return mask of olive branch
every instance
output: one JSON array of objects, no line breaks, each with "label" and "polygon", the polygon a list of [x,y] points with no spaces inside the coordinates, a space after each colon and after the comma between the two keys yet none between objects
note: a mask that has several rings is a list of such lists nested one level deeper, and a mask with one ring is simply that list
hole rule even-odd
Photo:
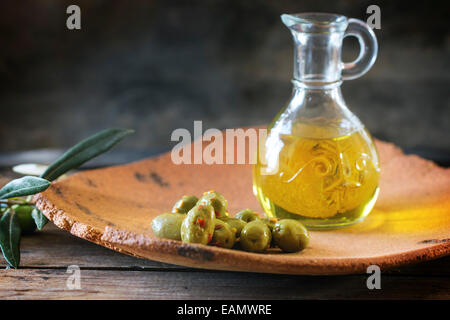
[{"label": "olive branch", "polygon": [[32,195],[45,191],[51,184],[51,182],[70,170],[75,169],[91,159],[109,150],[126,136],[135,131],[128,129],[106,129],[95,134],[80,142],[65,152],[63,155],[50,165],[40,177],[28,176],[13,180],[0,189],[0,247],[4,257],[8,264],[14,268],[18,268],[20,261],[20,239],[22,234],[33,232],[36,228],[40,230],[45,226],[48,220],[41,211],[36,208],[32,200]]}]

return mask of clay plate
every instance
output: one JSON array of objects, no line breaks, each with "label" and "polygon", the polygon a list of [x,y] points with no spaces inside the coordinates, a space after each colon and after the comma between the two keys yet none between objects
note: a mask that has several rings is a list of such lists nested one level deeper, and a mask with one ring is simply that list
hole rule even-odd
[{"label": "clay plate", "polygon": [[37,205],[52,222],[74,235],[123,253],[169,263],[200,268],[254,272],[297,274],[342,274],[363,273],[370,264],[378,264],[382,270],[391,267],[438,258],[450,254],[450,169],[445,169],[414,155],[407,155],[390,143],[376,141],[381,160],[381,192],[375,208],[366,220],[356,225],[341,229],[326,231],[311,231],[310,246],[301,253],[283,254],[277,249],[272,249],[266,254],[258,254],[156,238],[152,234],[150,226],[152,218],[163,212],[169,211],[175,201],[184,194],[200,195],[205,191],[212,189],[219,191],[228,199],[230,212],[234,213],[243,208],[261,209],[252,192],[251,165],[174,165],[170,153],[125,165],[81,172],[54,184],[45,192],[36,196]]}]

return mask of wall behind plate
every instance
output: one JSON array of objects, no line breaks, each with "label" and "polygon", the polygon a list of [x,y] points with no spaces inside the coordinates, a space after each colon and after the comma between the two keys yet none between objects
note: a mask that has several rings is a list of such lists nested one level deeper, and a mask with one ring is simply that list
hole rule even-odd
[{"label": "wall behind plate", "polygon": [[[137,129],[137,135],[127,141],[127,147],[143,149],[167,146],[172,131],[178,127],[191,128],[194,120],[204,120],[204,126],[221,128],[264,124],[269,122],[289,98],[292,69],[292,43],[289,32],[280,21],[279,14],[287,12],[317,11],[334,12],[366,20],[366,9],[371,3],[381,6],[381,30],[376,30],[380,46],[379,57],[373,69],[362,78],[344,83],[343,90],[347,103],[375,136],[407,148],[424,146],[450,150],[450,34],[448,26],[448,5],[434,1],[407,2],[342,0],[338,1],[256,1],[234,0],[212,1],[21,1],[3,2],[0,14],[0,152],[36,148],[63,148],[104,127],[128,127]],[[66,27],[66,6],[78,3],[82,12],[82,31],[69,31]],[[346,41],[345,55],[349,60],[356,51],[356,42]]]}]

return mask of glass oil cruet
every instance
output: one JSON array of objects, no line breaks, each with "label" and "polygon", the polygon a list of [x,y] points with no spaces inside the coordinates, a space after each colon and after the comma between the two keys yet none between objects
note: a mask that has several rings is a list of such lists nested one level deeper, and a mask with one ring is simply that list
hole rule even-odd
[{"label": "glass oil cruet", "polygon": [[[254,191],[265,212],[271,217],[297,219],[312,229],[334,228],[353,224],[363,220],[374,206],[379,190],[379,160],[375,146],[370,135],[358,118],[348,109],[342,96],[340,86],[343,80],[355,79],[367,72],[375,61],[377,53],[377,41],[373,32],[364,22],[339,15],[322,13],[303,13],[281,15],[282,22],[291,30],[294,42],[294,56],[293,90],[291,100],[269,125],[267,133],[258,143],[257,162],[254,167],[253,177]],[[344,63],[340,60],[343,38],[351,35],[359,39],[360,51],[358,58],[350,63]]]}]

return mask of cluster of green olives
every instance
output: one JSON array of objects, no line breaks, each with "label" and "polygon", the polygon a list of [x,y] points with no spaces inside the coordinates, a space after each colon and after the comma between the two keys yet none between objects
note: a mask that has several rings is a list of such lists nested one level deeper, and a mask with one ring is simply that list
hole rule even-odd
[{"label": "cluster of green olives", "polygon": [[234,218],[230,217],[227,211],[227,200],[219,193],[212,190],[204,193],[200,199],[195,196],[184,196],[176,202],[171,212],[162,214],[152,220],[152,229],[155,235],[161,238],[176,240],[189,243],[197,243],[227,248],[239,248],[251,252],[263,252],[272,247],[278,247],[285,252],[297,252],[303,250],[309,243],[309,234],[305,227],[298,221],[291,219],[260,218],[258,214],[249,208],[237,212]]}]

